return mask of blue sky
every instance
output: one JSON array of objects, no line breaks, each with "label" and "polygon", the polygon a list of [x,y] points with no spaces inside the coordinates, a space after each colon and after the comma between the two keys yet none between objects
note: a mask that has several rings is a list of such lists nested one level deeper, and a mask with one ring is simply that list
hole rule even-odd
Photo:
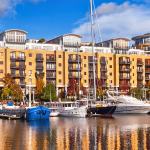
[{"label": "blue sky", "polygon": [[[74,33],[82,35],[83,37],[82,41],[90,42],[91,38],[90,33],[90,26],[86,24],[91,23],[88,16],[89,8],[89,0],[0,0],[0,33],[6,30],[11,29],[19,29],[24,30],[28,32],[27,37],[28,38],[38,39],[43,38],[49,40],[58,36],[69,33]],[[150,33],[150,0],[138,0],[126,1],[120,0],[116,1],[108,0],[103,1],[99,0],[94,0],[95,2],[96,11],[98,16],[98,20],[101,32],[103,41],[118,37],[126,37],[131,39],[133,37],[141,34]],[[101,41],[100,40],[97,26],[95,25],[94,29],[97,42]]]}]

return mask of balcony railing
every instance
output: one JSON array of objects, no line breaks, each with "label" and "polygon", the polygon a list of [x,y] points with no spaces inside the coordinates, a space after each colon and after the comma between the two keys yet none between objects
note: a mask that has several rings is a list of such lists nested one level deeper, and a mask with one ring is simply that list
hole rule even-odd
[{"label": "balcony railing", "polygon": [[126,65],[130,65],[131,63],[131,61],[119,61],[119,64]]},{"label": "balcony railing", "polygon": [[107,83],[102,83],[102,87],[107,87]]},{"label": "balcony railing", "polygon": [[101,75],[101,79],[107,79],[108,78],[107,75],[103,75],[105,76]]},{"label": "balcony railing", "polygon": [[81,71],[82,68],[81,67],[77,68],[79,67],[70,67],[69,65],[68,70],[75,70],[79,71],[77,70]]},{"label": "balcony railing", "polygon": [[52,67],[54,68],[46,68],[46,70],[56,70],[56,67]]},{"label": "balcony railing", "polygon": [[52,75],[47,75],[46,78],[56,78],[56,74]]},{"label": "balcony railing", "polygon": [[20,44],[18,43],[25,44],[26,42],[26,40],[18,41],[14,40],[14,41],[6,39],[6,43],[13,43],[17,44],[15,43]]},{"label": "balcony railing", "polygon": [[150,66],[150,63],[145,63],[145,66]]},{"label": "balcony railing", "polygon": [[137,65],[144,65],[144,63],[142,62],[137,62]]},{"label": "balcony railing", "polygon": [[[69,57],[68,62],[73,63],[78,63],[78,59],[77,58],[75,59],[70,58]],[[79,62],[80,64],[82,60],[80,59],[82,58],[79,58]]]},{"label": "balcony railing", "polygon": [[18,78],[16,77],[22,78],[20,77],[25,78],[26,76],[25,72],[24,74],[11,74],[12,76]]},{"label": "balcony railing", "polygon": [[56,59],[46,59],[46,62],[56,62]]},{"label": "balcony railing", "polygon": [[150,70],[145,70],[145,73],[150,73]]},{"label": "balcony railing", "polygon": [[131,76],[126,77],[120,76],[119,75],[119,79],[129,79],[127,80],[131,79]]},{"label": "balcony railing", "polygon": [[42,66],[36,66],[37,71],[39,68],[39,70],[43,70],[45,68]]},{"label": "balcony railing", "polygon": [[36,57],[36,61],[44,61],[44,58],[42,57]]},{"label": "balcony railing", "polygon": [[131,69],[129,68],[130,69],[126,68],[120,68],[119,71],[122,72],[131,72]]},{"label": "balcony railing", "polygon": [[143,76],[137,76],[137,80],[143,80]]},{"label": "balcony railing", "polygon": [[[89,63],[93,63],[93,59],[89,59],[88,62]],[[95,63],[97,63],[97,60],[94,60]]]},{"label": "balcony railing", "polygon": [[137,72],[143,72],[143,69],[137,69]]},{"label": "balcony railing", "polygon": [[104,65],[105,65],[109,62],[106,60],[105,60],[100,59],[100,63]]},{"label": "balcony railing", "polygon": [[69,78],[82,78],[82,75],[78,75],[80,76],[76,75],[69,74]]},{"label": "balcony railing", "polygon": [[102,68],[100,69],[102,72],[106,72],[107,70],[107,68]]},{"label": "balcony railing", "polygon": [[150,80],[150,77],[145,77],[145,80]]},{"label": "balcony railing", "polygon": [[19,57],[21,56],[17,57],[10,56],[10,59],[13,60],[26,60],[26,59],[25,55],[24,57]]},{"label": "balcony railing", "polygon": [[26,86],[26,82],[19,82],[18,84],[23,87]]},{"label": "balcony railing", "polygon": [[26,65],[16,65],[12,64],[11,63],[10,68],[19,69],[25,69],[26,67]]},{"label": "balcony railing", "polygon": [[94,76],[93,75],[89,75],[89,79],[94,79]]},{"label": "balcony railing", "polygon": [[71,43],[65,42],[63,43],[64,47],[78,47],[76,46],[81,47],[81,44],[79,42],[77,46],[77,43]]}]

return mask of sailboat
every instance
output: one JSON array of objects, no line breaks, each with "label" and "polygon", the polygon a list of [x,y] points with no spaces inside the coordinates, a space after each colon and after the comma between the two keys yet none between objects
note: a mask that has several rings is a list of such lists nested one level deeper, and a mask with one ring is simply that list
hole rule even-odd
[{"label": "sailboat", "polygon": [[95,65],[94,50],[94,45],[93,30],[93,17],[92,4],[92,0],[90,0],[91,10],[91,24],[92,40],[92,45],[93,61],[93,70],[94,80],[93,95],[93,99],[94,103],[90,102],[92,103],[88,106],[87,114],[89,115],[96,116],[112,116],[116,109],[116,106],[114,105],[108,106],[110,105],[100,105],[96,103],[96,85],[95,70]]}]

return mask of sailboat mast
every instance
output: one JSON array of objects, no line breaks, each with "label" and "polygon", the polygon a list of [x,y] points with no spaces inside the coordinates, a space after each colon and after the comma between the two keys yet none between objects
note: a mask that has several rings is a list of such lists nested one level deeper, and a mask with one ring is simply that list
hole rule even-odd
[{"label": "sailboat mast", "polygon": [[95,76],[95,63],[94,50],[94,44],[93,31],[93,24],[94,26],[93,22],[93,18],[92,5],[92,0],[90,0],[91,10],[91,26],[92,40],[92,46],[93,60],[93,73],[94,81],[93,94],[93,98],[95,102],[96,100],[96,89]]}]

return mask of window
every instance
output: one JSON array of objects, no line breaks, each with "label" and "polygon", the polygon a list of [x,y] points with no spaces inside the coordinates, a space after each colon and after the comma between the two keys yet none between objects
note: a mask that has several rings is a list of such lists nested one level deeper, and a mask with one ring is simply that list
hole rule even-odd
[{"label": "window", "polygon": [[0,78],[0,82],[3,82],[3,78]]},{"label": "window", "polygon": [[131,60],[134,61],[134,58]]},{"label": "window", "polygon": [[86,59],[86,56],[84,56],[84,59]]},{"label": "window", "polygon": [[61,83],[61,79],[59,79],[59,83]]},{"label": "window", "polygon": [[32,70],[29,70],[29,75],[32,75]]},{"label": "window", "polygon": [[84,75],[86,75],[86,72],[84,72]]},{"label": "window", "polygon": [[109,60],[112,61],[112,57],[109,57]]},{"label": "window", "polygon": [[86,83],[86,80],[84,80],[84,83]]},{"label": "window", "polygon": [[61,63],[59,63],[59,67],[61,67]]},{"label": "window", "polygon": [[133,68],[134,70],[134,65]]},{"label": "window", "polygon": [[32,79],[30,77],[29,79],[29,83],[32,83]]},{"label": "window", "polygon": [[134,85],[134,81],[133,79],[133,83]]},{"label": "window", "polygon": [[61,58],[61,55],[58,55],[58,58]]},{"label": "window", "polygon": [[61,71],[59,71],[59,75],[61,75]]},{"label": "window", "polygon": [[112,65],[110,65],[109,68],[112,68]]},{"label": "window", "polygon": [[112,83],[112,80],[110,80],[110,83]]},{"label": "window", "polygon": [[3,70],[0,70],[0,73],[3,73]]},{"label": "window", "polygon": [[134,72],[133,75],[134,77]]},{"label": "window", "polygon": [[0,52],[0,56],[3,56],[3,52]]},{"label": "window", "polygon": [[29,53],[29,57],[32,57],[32,55],[33,54]]},{"label": "window", "polygon": [[32,62],[29,62],[29,66],[32,66]]},{"label": "window", "polygon": [[0,61],[0,65],[3,65],[3,61]]},{"label": "window", "polygon": [[112,73],[110,73],[110,76],[112,76]]},{"label": "window", "polygon": [[84,64],[85,69],[86,68],[86,64]]}]

